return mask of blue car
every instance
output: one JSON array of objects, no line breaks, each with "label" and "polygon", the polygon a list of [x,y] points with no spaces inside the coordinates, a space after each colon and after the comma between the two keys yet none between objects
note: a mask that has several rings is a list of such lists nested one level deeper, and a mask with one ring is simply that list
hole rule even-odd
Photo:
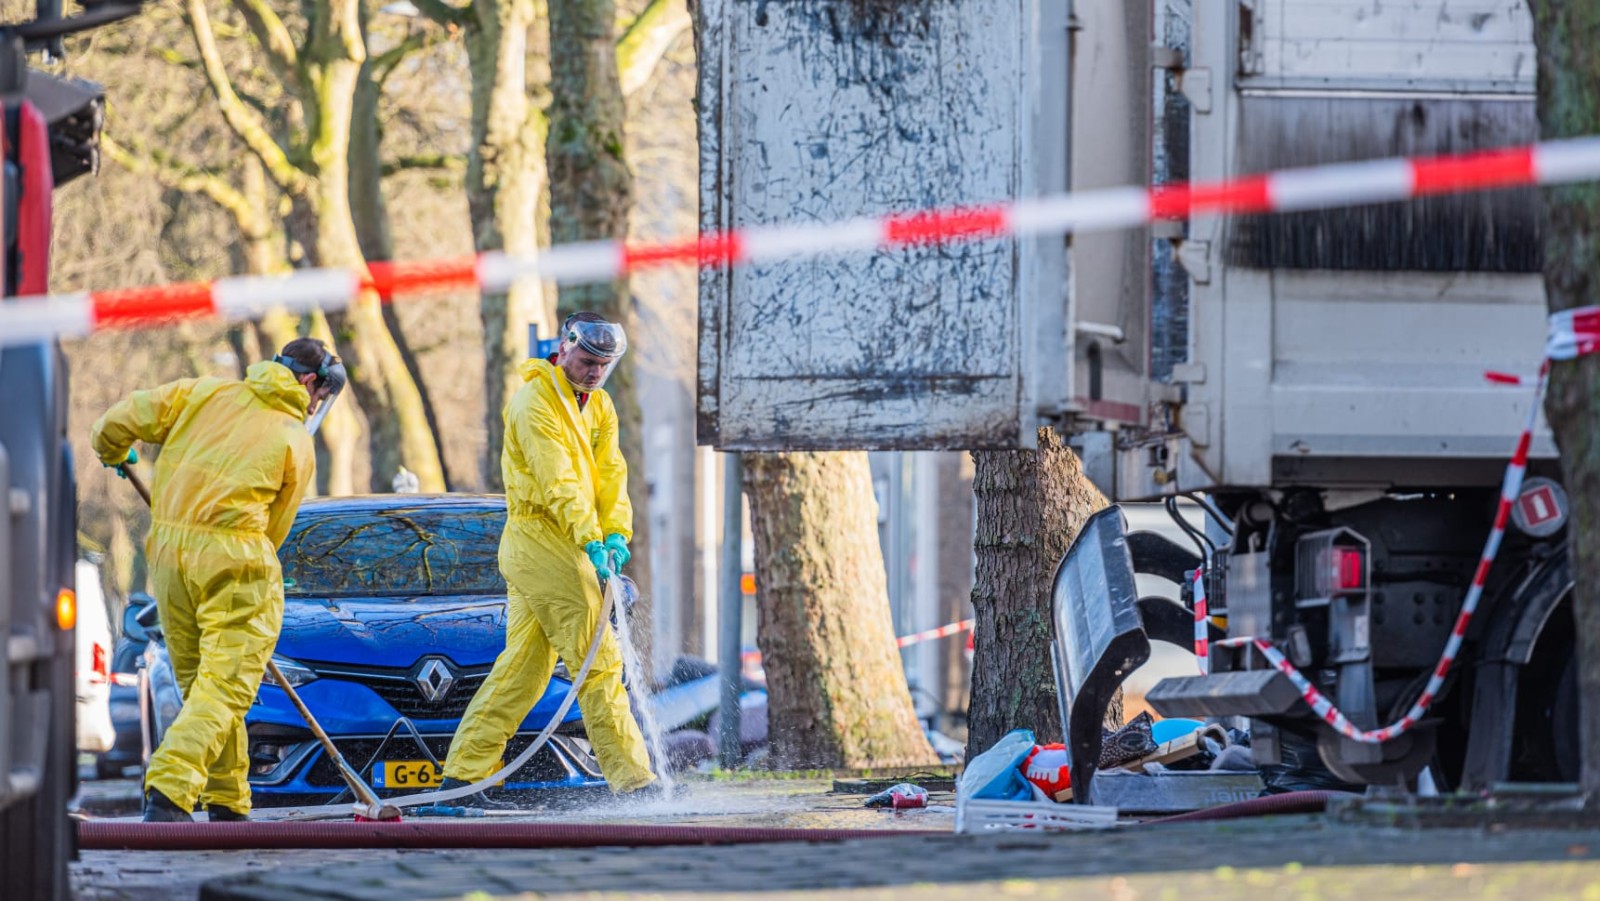
[{"label": "blue car", "polygon": [[[302,506],[280,553],[287,601],[274,661],[345,757],[381,796],[415,793],[438,785],[447,748],[466,708],[504,645],[506,588],[496,560],[506,509],[501,496],[455,495],[394,495],[308,500]],[[286,695],[268,676],[246,718],[254,804],[259,807],[332,803],[348,799],[343,781]],[[506,781],[511,791],[604,787],[575,703],[547,745]],[[156,623],[145,648],[140,687],[147,745],[154,747],[182,703]],[[564,665],[506,748],[506,761],[514,759],[546,724],[572,688]]]}]

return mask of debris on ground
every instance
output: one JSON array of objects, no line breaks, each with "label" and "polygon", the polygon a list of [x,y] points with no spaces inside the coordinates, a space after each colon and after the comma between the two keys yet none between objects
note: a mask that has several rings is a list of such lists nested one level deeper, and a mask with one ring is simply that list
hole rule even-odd
[{"label": "debris on ground", "polygon": [[863,806],[870,808],[890,808],[895,810],[921,808],[928,806],[929,794],[925,788],[912,783],[901,782],[868,798]]}]

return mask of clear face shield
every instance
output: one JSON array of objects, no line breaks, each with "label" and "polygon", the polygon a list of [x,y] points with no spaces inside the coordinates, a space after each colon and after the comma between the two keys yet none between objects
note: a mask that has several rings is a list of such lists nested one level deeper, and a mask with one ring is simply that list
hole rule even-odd
[{"label": "clear face shield", "polygon": [[316,378],[307,387],[311,395],[313,407],[308,415],[306,426],[308,433],[314,436],[327,416],[329,411],[348,383],[348,375],[345,366],[332,354],[325,354],[322,364],[317,370],[308,369],[293,359],[279,355],[274,358],[275,362],[285,366],[297,375],[315,374]]},{"label": "clear face shield", "polygon": [[623,328],[613,323],[580,321],[567,323],[563,329],[562,340],[557,358],[557,365],[563,370],[574,389],[580,392],[592,392],[602,387],[627,349],[627,341]]}]

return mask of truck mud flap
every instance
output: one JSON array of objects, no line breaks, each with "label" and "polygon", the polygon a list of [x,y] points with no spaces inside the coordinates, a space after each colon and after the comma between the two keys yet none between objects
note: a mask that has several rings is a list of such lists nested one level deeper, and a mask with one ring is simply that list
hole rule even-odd
[{"label": "truck mud flap", "polygon": [[1113,506],[1092,516],[1056,570],[1052,591],[1052,617],[1055,637],[1052,652],[1059,703],[1071,761],[1071,778],[1074,798],[1087,803],[1102,744],[1102,725],[1108,708],[1125,678],[1149,658],[1150,644],[1139,616],[1134,568],[1126,536],[1126,524],[1120,508]]}]

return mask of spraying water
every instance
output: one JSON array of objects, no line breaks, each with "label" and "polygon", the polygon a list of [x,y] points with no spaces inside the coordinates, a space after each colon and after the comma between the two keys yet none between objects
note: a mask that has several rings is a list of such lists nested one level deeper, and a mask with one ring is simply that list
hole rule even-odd
[{"label": "spraying water", "polygon": [[628,615],[629,604],[618,602],[614,609],[628,691],[635,710],[639,714],[642,730],[662,786],[670,793],[675,784],[661,731],[655,717],[649,685],[650,674],[645,671],[632,638]]}]

